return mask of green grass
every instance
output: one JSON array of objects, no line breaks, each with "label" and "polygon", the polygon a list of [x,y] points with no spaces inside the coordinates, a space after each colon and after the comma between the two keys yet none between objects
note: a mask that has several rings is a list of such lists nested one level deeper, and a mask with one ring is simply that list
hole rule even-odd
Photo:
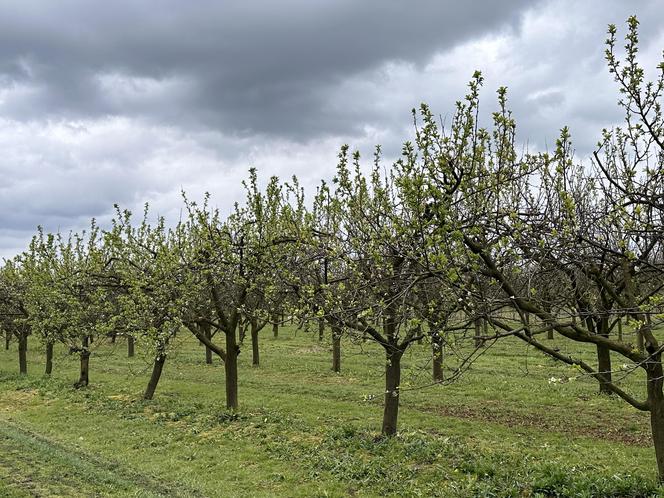
[{"label": "green grass", "polygon": [[[399,436],[390,440],[378,436],[382,413],[383,357],[373,344],[343,344],[342,374],[332,373],[329,343],[319,344],[314,335],[283,328],[278,340],[262,333],[261,368],[252,368],[248,344],[240,355],[240,412],[231,414],[225,410],[223,365],[204,366],[204,350],[183,333],[177,351],[168,361],[154,400],[146,403],[140,399],[151,370],[147,357],[126,358],[124,343],[98,345],[91,359],[91,387],[77,391],[70,387],[77,378],[77,360],[58,350],[52,379],[43,377],[43,356],[36,341],[30,343],[28,376],[18,376],[15,344],[10,351],[0,351],[0,496],[248,496],[447,496],[657,496],[654,453],[649,440],[648,416],[611,397],[597,395],[595,381],[582,377],[570,382],[549,384],[548,379],[573,377],[579,373],[551,361],[521,343],[507,340],[490,348],[456,384],[429,387],[429,346],[417,344],[404,360]],[[624,384],[641,395],[643,378],[628,378]],[[592,348],[581,353],[593,362]],[[569,344],[557,339],[554,343],[564,350]]]}]

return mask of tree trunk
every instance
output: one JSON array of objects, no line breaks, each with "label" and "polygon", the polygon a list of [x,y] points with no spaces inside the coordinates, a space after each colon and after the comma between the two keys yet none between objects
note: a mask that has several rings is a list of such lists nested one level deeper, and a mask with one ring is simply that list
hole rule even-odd
[{"label": "tree trunk", "polygon": [[134,357],[135,351],[135,341],[133,336],[129,335],[127,338],[128,353],[128,357]]},{"label": "tree trunk", "polygon": [[241,319],[238,324],[239,328],[239,341],[240,345],[242,345],[246,336],[247,327],[249,322],[245,319]]},{"label": "tree trunk", "polygon": [[279,318],[277,314],[275,314],[273,318],[272,328],[273,336],[274,338],[278,338],[279,330]]},{"label": "tree trunk", "polygon": [[333,325],[332,330],[332,350],[333,354],[332,363],[332,370],[337,373],[340,373],[341,363],[341,331],[339,327]]},{"label": "tree trunk", "polygon": [[[645,348],[645,343],[644,336],[642,328],[642,326],[641,326],[637,328],[636,333],[637,347],[640,352],[644,352]],[[650,320],[650,315],[645,315],[645,320],[648,325]]]},{"label": "tree trunk", "polygon": [[5,334],[5,350],[9,350],[10,346],[11,338],[11,333],[8,331],[6,331]]},{"label": "tree trunk", "polygon": [[150,379],[143,397],[144,400],[152,400],[155,392],[162,373],[164,364],[166,360],[166,356],[163,352],[159,352],[155,358],[153,366],[153,370]]},{"label": "tree trunk", "polygon": [[258,330],[258,326],[257,321],[255,318],[251,320],[251,332],[252,354],[252,366],[259,366],[260,362],[259,351]]},{"label": "tree trunk", "polygon": [[382,434],[388,436],[394,436],[397,432],[397,426],[399,405],[400,389],[401,359],[403,352],[397,349],[386,352],[385,385],[386,385],[382,429]]},{"label": "tree trunk", "polygon": [[45,374],[47,375],[51,375],[52,371],[53,363],[53,355],[54,345],[53,343],[49,341],[46,345],[46,355]]},{"label": "tree trunk", "polygon": [[477,318],[474,322],[475,333],[474,344],[476,348],[482,347],[483,345],[483,341],[481,337],[481,319]]},{"label": "tree trunk", "polygon": [[437,332],[433,332],[431,337],[433,360],[432,359],[433,369],[433,378],[434,382],[440,382],[444,380],[443,371],[443,344],[442,339]]},{"label": "tree trunk", "polygon": [[318,340],[321,341],[324,339],[325,323],[324,319],[319,317],[318,322]]},{"label": "tree trunk", "polygon": [[234,411],[238,409],[238,368],[237,359],[239,351],[236,335],[237,326],[225,332],[226,340],[226,358],[224,363],[225,371],[226,401],[228,409]]},{"label": "tree trunk", "polygon": [[[554,330],[552,329],[548,331],[547,332],[547,339],[549,340],[553,340],[554,338]],[[547,306],[544,310],[553,315],[552,305],[548,305]]]},{"label": "tree trunk", "polygon": [[[613,393],[608,385],[611,381],[612,373],[610,351],[608,347],[599,344],[596,346],[598,363],[598,372],[602,374],[603,380],[600,380],[600,387],[599,392],[602,394],[612,395]],[[598,334],[606,338],[609,337],[608,327],[609,325],[608,316],[602,316],[596,324]]]},{"label": "tree trunk", "polygon": [[89,344],[89,340],[88,336],[84,336],[80,353],[80,374],[78,382],[74,384],[74,388],[79,388],[83,387],[88,386],[89,382],[89,362],[90,352],[88,348]]},{"label": "tree trunk", "polygon": [[604,380],[600,380],[599,392],[602,394],[612,395],[613,393],[607,384],[611,384],[611,365],[610,350],[606,346],[596,345],[598,364],[598,372],[601,373]]},{"label": "tree trunk", "polygon": [[640,352],[643,352],[645,348],[644,339],[642,334],[640,330],[637,330],[636,333],[637,347]]},{"label": "tree trunk", "polygon": [[115,344],[116,340],[116,338],[117,334],[115,332],[110,334],[110,340],[111,344]]},{"label": "tree trunk", "polygon": [[661,352],[655,352],[651,357],[650,362],[646,368],[647,378],[647,382],[648,400],[650,404],[650,410],[651,428],[653,443],[655,449],[658,473],[660,483],[664,483],[664,394],[662,389],[664,385],[664,370],[661,363]]},{"label": "tree trunk", "polygon": [[22,333],[19,337],[18,345],[19,363],[19,370],[20,374],[27,374],[27,334]]},{"label": "tree trunk", "polygon": [[622,318],[618,318],[617,324],[618,332],[618,340],[622,342],[623,340],[623,335]]},{"label": "tree trunk", "polygon": [[[213,362],[212,355],[213,351],[205,344],[205,361],[207,365],[211,365]],[[202,325],[204,336],[211,342],[211,326],[206,323]]]}]

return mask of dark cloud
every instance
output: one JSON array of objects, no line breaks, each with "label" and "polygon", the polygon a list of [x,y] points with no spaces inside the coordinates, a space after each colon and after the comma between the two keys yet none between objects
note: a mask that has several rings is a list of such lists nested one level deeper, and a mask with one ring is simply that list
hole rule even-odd
[{"label": "dark cloud", "polygon": [[[395,0],[351,1],[217,1],[87,2],[70,0],[45,5],[41,2],[23,2],[0,7],[0,60],[7,61],[0,67],[1,81],[28,90],[3,104],[0,113],[21,119],[34,119],[49,116],[83,118],[112,114],[151,116],[161,121],[206,125],[241,133],[263,133],[300,138],[313,134],[345,132],[352,124],[342,119],[343,109],[324,117],[318,112],[330,91],[347,78],[377,67],[389,60],[423,64],[435,53],[487,32],[517,26],[523,8],[534,3],[526,0],[475,3],[428,0],[407,6]],[[140,84],[150,87],[141,96]],[[150,89],[157,97],[148,95]]]}]

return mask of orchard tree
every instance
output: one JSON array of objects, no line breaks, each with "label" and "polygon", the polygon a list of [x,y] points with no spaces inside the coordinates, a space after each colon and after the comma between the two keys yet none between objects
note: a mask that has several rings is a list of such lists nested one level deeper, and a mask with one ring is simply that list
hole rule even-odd
[{"label": "orchard tree", "polygon": [[[381,172],[380,147],[376,150],[373,167],[368,174],[363,174],[358,151],[351,156],[346,145],[341,150],[333,190],[323,183],[316,198],[307,245],[311,253],[307,259],[305,284],[299,291],[312,313],[323,317],[330,323],[334,341],[338,340],[340,332],[374,341],[382,347],[385,358],[385,383],[382,434],[389,436],[396,434],[401,391],[402,358],[412,344],[421,340],[428,331],[422,324],[428,319],[438,327],[442,324],[442,309],[449,309],[453,297],[445,292],[437,295],[430,291],[424,307],[421,298],[425,288],[434,284],[438,290],[449,290],[446,274],[433,275],[423,262],[434,255],[431,236],[432,220],[427,214],[428,209],[424,179],[426,157],[419,156],[413,144],[405,144],[402,158],[386,173]],[[434,310],[439,315],[434,320]]]},{"label": "orchard tree", "polygon": [[[272,251],[275,246],[287,243],[290,239],[277,231],[279,217],[291,209],[283,196],[276,177],[271,179],[264,194],[258,188],[256,171],[251,169],[249,180],[245,185],[248,197],[244,206],[236,205],[233,213],[224,220],[218,209],[210,208],[208,196],[202,205],[191,202],[187,203],[189,218],[188,226],[191,237],[191,248],[184,263],[195,272],[197,279],[196,284],[205,290],[212,306],[212,320],[204,319],[225,335],[224,359],[227,409],[238,409],[238,365],[237,360],[240,349],[238,331],[243,315],[258,319],[265,318],[258,292],[262,286],[268,285],[274,270],[273,265]],[[200,317],[188,323],[201,322]]]},{"label": "orchard tree", "polygon": [[161,376],[165,362],[172,348],[172,341],[183,323],[183,310],[188,309],[190,292],[196,288],[192,285],[191,273],[181,264],[180,250],[186,242],[187,234],[182,223],[173,229],[166,229],[164,218],[160,217],[154,226],[148,222],[148,206],[146,205],[142,222],[137,226],[132,225],[131,212],[118,210],[113,229],[106,234],[106,242],[113,260],[113,274],[122,290],[118,300],[120,314],[114,318],[115,328],[120,327],[146,347],[153,358],[152,374],[143,396],[144,399],[152,399]]},{"label": "orchard tree", "polygon": [[[626,128],[605,132],[601,148],[595,155],[597,174],[571,163],[569,137],[564,129],[553,158],[544,153],[517,159],[510,149],[488,148],[481,132],[472,132],[473,150],[485,149],[478,159],[469,151],[458,164],[473,165],[465,168],[459,200],[432,189],[432,205],[442,228],[452,222],[469,256],[459,251],[458,267],[468,262],[495,285],[517,313],[521,326],[492,316],[494,326],[530,344],[547,355],[577,368],[598,381],[604,390],[614,393],[638,409],[650,412],[652,432],[660,478],[664,477],[664,371],[661,359],[662,348],[655,333],[661,326],[663,280],[661,207],[662,189],[661,98],[664,74],[664,64],[659,66],[660,76],[654,83],[644,83],[642,70],[636,60],[638,39],[636,19],[630,18],[627,38],[625,66],[620,66],[615,51],[615,28],[610,26],[607,54],[610,69],[621,86],[624,97],[621,102],[626,111]],[[573,353],[563,353],[544,344],[537,335],[553,329],[566,340],[594,345],[598,352],[598,366],[590,365]],[[611,375],[610,354],[622,356],[623,376],[641,371],[645,381],[645,401],[628,392]],[[610,324],[627,317],[631,319],[643,340],[643,349],[609,336]],[[558,315],[550,309],[549,295],[541,286],[552,274],[558,278],[559,304],[572,310],[577,319]],[[499,131],[511,118],[502,111],[494,115]],[[528,319],[535,316],[541,325],[534,329]],[[454,237],[454,233],[441,228],[441,234]],[[532,277],[524,281],[524,271]]]},{"label": "orchard tree", "polygon": [[10,336],[16,338],[18,344],[19,372],[27,375],[27,356],[28,338],[31,332],[28,309],[26,305],[28,281],[24,270],[21,255],[10,260],[6,260],[0,270],[0,328],[6,335],[6,343],[8,349]]},{"label": "orchard tree", "polygon": [[66,345],[71,353],[78,353],[80,360],[80,376],[74,387],[86,387],[89,382],[89,360],[96,338],[104,337],[113,330],[114,302],[105,273],[111,261],[103,244],[99,228],[93,220],[89,231],[71,234],[66,238],[59,234],[44,234],[40,229],[30,244],[30,260],[29,295],[26,304],[32,330],[46,341],[56,340]]}]

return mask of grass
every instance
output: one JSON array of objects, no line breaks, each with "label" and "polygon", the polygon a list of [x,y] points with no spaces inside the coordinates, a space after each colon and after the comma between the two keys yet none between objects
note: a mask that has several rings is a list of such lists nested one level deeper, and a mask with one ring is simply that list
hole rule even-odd
[{"label": "grass", "polygon": [[[252,369],[248,344],[240,356],[240,412],[231,414],[225,410],[223,365],[204,366],[204,350],[183,333],[177,351],[169,359],[153,402],[140,399],[151,370],[147,357],[126,358],[124,343],[98,345],[91,359],[91,386],[77,391],[70,386],[77,377],[77,360],[58,350],[52,379],[43,377],[43,355],[37,342],[30,343],[28,376],[18,376],[15,344],[10,351],[0,351],[0,496],[211,496],[236,497],[287,496],[291,497],[342,496],[635,496],[664,496],[656,486],[654,453],[649,440],[648,415],[638,412],[619,399],[598,395],[595,381],[582,377],[570,382],[549,383],[547,379],[576,377],[579,373],[545,358],[523,344],[508,340],[491,347],[458,382],[447,386],[429,386],[429,347],[417,344],[405,358],[398,438],[380,438],[383,357],[373,344],[343,343],[342,374],[330,372],[331,354],[328,342],[319,343],[314,335],[283,328],[278,340],[262,332],[261,367]],[[641,378],[628,378],[623,383],[637,393],[643,393]],[[593,362],[591,348],[580,353]],[[564,350],[568,343],[549,340]]]}]

